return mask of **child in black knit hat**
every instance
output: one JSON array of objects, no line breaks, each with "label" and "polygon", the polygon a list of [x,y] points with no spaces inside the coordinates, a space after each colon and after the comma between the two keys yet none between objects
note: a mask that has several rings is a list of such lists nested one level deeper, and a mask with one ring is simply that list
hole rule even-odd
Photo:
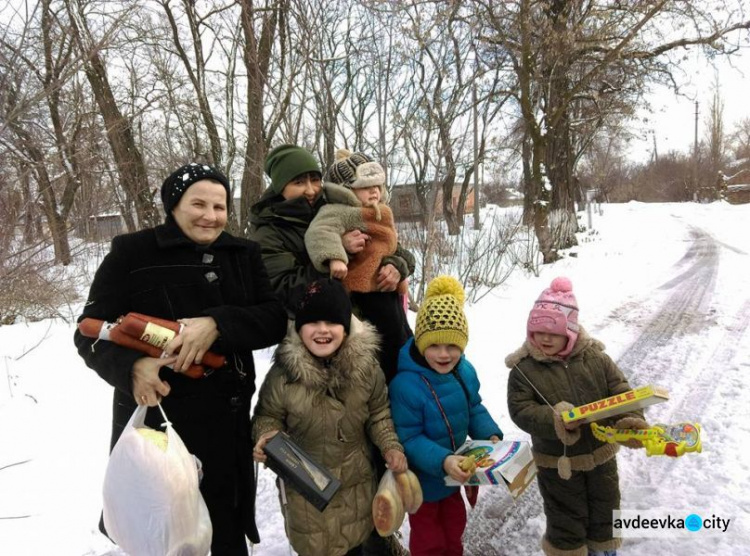
[{"label": "child in black knit hat", "polygon": [[347,554],[361,546],[373,530],[372,503],[376,490],[377,478],[370,454],[374,445],[394,472],[406,471],[407,463],[393,425],[383,373],[379,369],[376,352],[378,338],[373,326],[354,317],[347,292],[337,280],[321,279],[308,284],[296,308],[296,320],[289,326],[287,336],[275,352],[273,364],[261,387],[253,419],[254,460],[264,462],[263,446],[280,430],[285,431],[317,462],[327,468],[343,482],[323,514],[292,489],[287,490],[286,530],[292,547],[300,554],[325,556]]}]

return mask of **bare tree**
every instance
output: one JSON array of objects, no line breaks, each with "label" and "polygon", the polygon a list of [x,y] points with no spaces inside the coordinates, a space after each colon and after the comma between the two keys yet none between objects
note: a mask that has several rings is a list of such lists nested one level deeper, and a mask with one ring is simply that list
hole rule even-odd
[{"label": "bare tree", "polygon": [[[559,244],[550,229],[549,215],[556,210],[564,212],[558,220],[565,225],[576,222],[572,210],[576,194],[575,168],[580,156],[574,145],[590,144],[590,136],[599,131],[614,107],[630,107],[643,94],[648,83],[658,81],[675,85],[673,74],[678,65],[669,56],[678,49],[699,45],[720,54],[729,54],[738,48],[729,39],[737,37],[737,31],[750,29],[750,20],[743,20],[742,2],[723,2],[720,10],[697,1],[686,2],[663,0],[652,2],[647,0],[625,3],[594,2],[578,3],[561,0],[519,0],[515,2],[476,1],[480,21],[486,22],[485,40],[511,54],[519,82],[518,103],[525,126],[524,163],[526,194],[532,196],[526,208],[534,211],[535,228],[545,263],[558,258],[557,250],[570,244],[568,234],[556,234],[564,242]],[[674,38],[671,29],[691,29],[690,35]],[[587,126],[580,125],[581,115],[586,115]]]},{"label": "bare tree", "polygon": [[712,187],[719,171],[723,168],[726,161],[725,151],[724,114],[724,103],[721,97],[719,84],[717,80],[713,86],[713,94],[711,106],[707,120],[707,134],[706,141],[708,153],[707,168],[708,176],[711,181],[703,184]]},{"label": "bare tree", "polygon": [[746,158],[750,159],[750,117],[746,117],[736,124],[734,129],[731,134],[730,141],[731,146],[735,158],[738,159]]},{"label": "bare tree", "polygon": [[280,29],[284,28],[284,20],[288,14],[288,0],[268,0],[261,6],[256,7],[252,0],[240,0],[242,29],[244,34],[243,60],[247,74],[247,138],[241,192],[240,222],[247,228],[249,221],[251,204],[261,195],[263,188],[263,163],[267,149],[267,138],[265,134],[264,101],[271,64],[272,48]]},{"label": "bare tree", "polygon": [[[206,21],[214,11],[228,9],[224,5],[209,9],[207,14],[199,14],[197,4],[189,0],[181,0],[182,11],[187,23],[187,33],[183,33],[183,29],[178,24],[170,0],[158,0],[168,20],[174,46],[195,93],[201,118],[207,132],[210,147],[207,159],[212,164],[221,167],[223,163],[223,151],[218,129],[210,102],[207,87],[207,69],[206,54],[204,50],[204,32],[206,28]],[[185,34],[191,38],[191,44],[186,47],[183,43]],[[208,47],[208,53],[211,54],[212,49]]]},{"label": "bare tree", "polygon": [[[409,19],[403,30],[403,47],[410,52],[408,74],[403,78],[409,80],[410,104],[400,108],[401,113],[393,124],[409,128],[403,134],[404,151],[411,161],[417,184],[419,200],[426,215],[433,208],[428,205],[426,185],[434,183],[439,187],[442,201],[441,212],[446,221],[449,234],[456,235],[462,226],[464,209],[473,173],[477,167],[472,146],[471,121],[478,103],[477,114],[482,116],[480,140],[477,156],[479,162],[483,159],[491,123],[508,95],[501,90],[503,64],[498,57],[491,68],[484,64],[476,47],[475,33],[459,3],[426,5],[420,3],[406,6],[400,13]],[[479,87],[479,95],[474,99],[474,87]]]},{"label": "bare tree", "polygon": [[71,26],[71,31],[83,61],[85,74],[89,82],[105,126],[108,139],[116,165],[120,182],[123,188],[133,201],[139,226],[143,227],[154,226],[157,222],[156,211],[142,154],[135,140],[130,120],[122,114],[110,83],[104,60],[100,53],[105,49],[106,39],[111,32],[116,32],[119,19],[127,16],[128,12],[139,8],[138,2],[133,2],[127,7],[104,33],[104,39],[96,40],[91,32],[81,0],[64,0]]},{"label": "bare tree", "polygon": [[[71,75],[70,67],[74,63],[71,37],[59,22],[57,12],[48,0],[42,0],[36,13],[39,18],[29,21],[18,44],[2,41],[3,51],[11,55],[9,59],[3,56],[6,85],[2,110],[8,135],[4,141],[12,156],[23,162],[16,167],[23,173],[30,173],[21,177],[22,183],[30,183],[29,177],[33,176],[42,204],[54,249],[55,261],[65,265],[71,263],[71,256],[67,222],[80,181],[76,136],[84,125],[79,108],[73,105],[63,105],[64,88]],[[58,200],[58,189],[62,192]],[[31,194],[28,201],[33,204]]]}]

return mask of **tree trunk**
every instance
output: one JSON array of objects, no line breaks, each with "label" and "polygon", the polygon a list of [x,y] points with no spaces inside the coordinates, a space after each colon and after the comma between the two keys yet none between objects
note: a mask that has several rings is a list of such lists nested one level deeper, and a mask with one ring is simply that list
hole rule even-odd
[{"label": "tree trunk", "polygon": [[552,30],[553,48],[545,53],[545,58],[548,98],[546,103],[545,116],[547,127],[547,134],[545,139],[546,149],[544,161],[551,188],[551,193],[549,212],[557,214],[552,230],[552,239],[555,249],[566,248],[576,244],[575,234],[576,226],[570,226],[570,220],[575,221],[573,175],[574,156],[570,125],[570,103],[569,96],[571,88],[570,77],[572,61],[569,54],[572,50],[569,40],[570,33],[568,27],[574,24],[569,21],[572,5],[566,0],[553,0],[549,6],[547,14],[550,19]]},{"label": "tree trunk", "polygon": [[520,105],[525,127],[523,149],[524,158],[523,165],[525,190],[524,213],[524,222],[528,224],[532,221],[544,264],[557,260],[558,256],[554,248],[549,227],[549,219],[551,188],[544,170],[546,147],[546,136],[543,132],[537,119],[538,93],[534,90],[532,78],[535,74],[535,63],[532,53],[532,18],[530,12],[530,1],[522,0],[520,4],[521,48],[521,64],[518,71],[520,94]]},{"label": "tree trunk", "polygon": [[[29,168],[35,175],[39,193],[42,199],[42,203],[53,244],[56,263],[67,265],[71,263],[71,255],[66,221],[59,211],[57,201],[46,166],[46,161],[42,150],[35,144],[32,136],[25,128],[20,125],[18,120],[9,120],[8,125],[9,129],[19,138],[21,148],[30,161]],[[10,91],[9,98],[12,102],[15,98],[14,91]]]},{"label": "tree trunk", "polygon": [[120,183],[124,189],[128,190],[134,201],[138,223],[141,228],[154,226],[159,223],[142,155],[135,142],[129,120],[121,114],[109,82],[104,62],[99,54],[100,47],[92,44],[82,9],[75,0],[66,2],[71,23],[71,29],[84,61],[84,70],[91,87],[105,125],[107,138],[111,148],[117,169]]},{"label": "tree trunk", "polygon": [[43,160],[39,151],[31,153],[36,149],[30,149],[29,156],[34,162],[34,171],[41,196],[48,227],[53,243],[55,258],[55,263],[67,266],[71,261],[71,254],[66,221],[60,214],[57,204],[56,197]]},{"label": "tree trunk", "polygon": [[442,185],[442,212],[445,219],[449,235],[454,236],[459,234],[462,226],[462,222],[459,218],[453,206],[453,193],[455,182],[455,168],[449,172]]},{"label": "tree trunk", "polygon": [[241,186],[241,202],[239,218],[241,232],[246,236],[249,234],[250,211],[252,206],[262,193],[264,188],[263,175],[263,166],[267,148],[267,138],[265,134],[263,107],[264,93],[279,13],[287,9],[285,1],[280,2],[274,7],[260,12],[263,18],[262,29],[260,39],[256,38],[254,23],[255,10],[252,0],[240,0],[242,27],[245,38],[243,58],[248,77],[247,94],[247,105],[248,137],[245,152],[245,165],[243,171]]},{"label": "tree trunk", "polygon": [[30,170],[26,164],[22,164],[19,168],[18,173],[20,177],[22,193],[22,199],[24,215],[23,240],[23,245],[30,245],[38,239],[40,230],[38,223],[37,206],[31,191]]}]

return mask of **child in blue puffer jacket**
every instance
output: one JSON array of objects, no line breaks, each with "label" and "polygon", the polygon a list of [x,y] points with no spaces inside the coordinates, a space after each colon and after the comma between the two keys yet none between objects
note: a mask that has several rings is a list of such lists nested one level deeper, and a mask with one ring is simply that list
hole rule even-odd
[{"label": "child in blue puffer jacket", "polygon": [[453,454],[468,438],[500,441],[504,435],[481,402],[478,377],[474,368],[463,355],[468,339],[468,324],[463,311],[464,293],[460,283],[452,277],[440,276],[429,283],[423,304],[418,313],[414,337],[403,346],[399,355],[398,372],[389,387],[392,416],[399,439],[405,450],[409,466],[417,474],[423,490],[424,502],[417,513],[409,516],[411,530],[409,547],[412,556],[463,555],[461,538],[466,525],[466,511],[459,487],[446,487],[444,479],[447,474],[462,483],[471,476],[459,466],[465,457]]}]

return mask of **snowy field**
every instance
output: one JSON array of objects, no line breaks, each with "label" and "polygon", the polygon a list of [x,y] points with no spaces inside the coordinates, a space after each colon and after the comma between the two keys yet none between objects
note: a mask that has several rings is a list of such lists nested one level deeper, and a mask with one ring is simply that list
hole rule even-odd
[{"label": "snowy field", "polygon": [[[574,255],[542,269],[539,278],[516,272],[504,285],[467,309],[471,329],[467,355],[479,372],[485,403],[510,440],[528,438],[510,422],[506,405],[507,370],[502,360],[524,340],[526,317],[534,299],[558,274],[571,277],[580,308],[580,321],[593,336],[603,341],[634,386],[655,383],[670,390],[671,401],[646,409],[649,422],[697,421],[704,427],[703,452],[676,459],[645,456],[643,451],[622,450],[618,456],[623,509],[719,517],[732,520],[726,532],[711,535],[702,530],[687,538],[629,538],[618,555],[750,555],[750,394],[745,373],[750,373],[750,205],[631,204],[603,206],[603,214],[594,214],[593,233],[581,234]],[[70,323],[59,320],[0,327],[0,491],[0,556],[67,556],[123,554],[98,532],[102,480],[107,460],[111,411],[111,388],[81,362],[72,344],[73,321],[80,306],[71,308]],[[466,555],[540,555],[539,542],[545,528],[540,496],[535,484],[515,503],[501,488],[484,487],[477,506],[470,514],[465,540]],[[258,520],[262,543],[252,548],[255,555],[278,556],[289,554],[271,471],[261,469],[258,490]],[[256,352],[257,386],[268,368],[271,351]],[[401,532],[408,539],[407,522]]]}]

